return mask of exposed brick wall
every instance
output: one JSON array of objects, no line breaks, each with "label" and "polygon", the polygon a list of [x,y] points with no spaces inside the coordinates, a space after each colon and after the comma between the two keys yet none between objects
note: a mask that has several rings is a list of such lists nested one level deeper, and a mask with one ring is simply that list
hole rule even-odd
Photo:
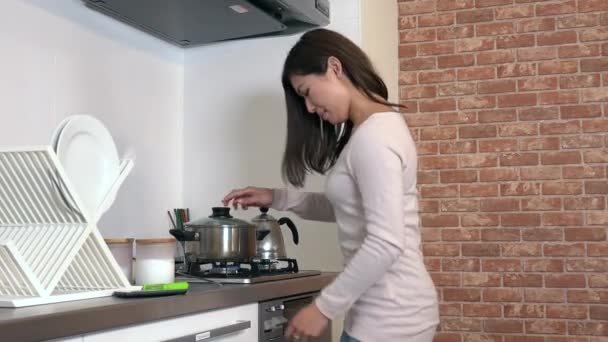
[{"label": "exposed brick wall", "polygon": [[418,143],[420,166],[419,176],[425,259],[440,294],[442,322],[436,341],[575,341],[603,342],[608,334],[608,245],[606,229],[608,225],[608,0],[573,0],[551,1],[515,0],[418,0],[399,2],[400,23],[400,100],[409,107],[407,119]]}]

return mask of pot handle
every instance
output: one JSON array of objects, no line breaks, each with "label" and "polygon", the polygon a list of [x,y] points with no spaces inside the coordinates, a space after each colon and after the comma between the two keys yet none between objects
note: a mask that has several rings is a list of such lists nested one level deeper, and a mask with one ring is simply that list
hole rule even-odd
[{"label": "pot handle", "polygon": [[179,241],[196,241],[196,233],[188,231],[175,229],[172,229],[168,232],[172,235]]},{"label": "pot handle", "polygon": [[280,225],[287,224],[288,227],[291,231],[293,238],[293,240],[294,244],[298,245],[299,241],[299,235],[296,227],[292,220],[286,217],[285,217],[278,219],[278,224]]}]

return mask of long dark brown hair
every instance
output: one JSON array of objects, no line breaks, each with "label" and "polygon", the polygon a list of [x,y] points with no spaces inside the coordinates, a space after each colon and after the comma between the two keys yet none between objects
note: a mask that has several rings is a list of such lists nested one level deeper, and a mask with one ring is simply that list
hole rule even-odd
[{"label": "long dark brown hair", "polygon": [[322,175],[333,166],[350,137],[353,129],[353,124],[349,119],[340,130],[308,112],[304,99],[295,92],[289,77],[296,75],[325,75],[328,65],[328,58],[333,56],[341,62],[343,71],[353,85],[370,99],[375,102],[395,107],[402,107],[401,105],[388,102],[388,92],[384,81],[380,78],[366,54],[355,44],[341,34],[325,29],[315,29],[302,35],[298,42],[291,48],[285,61],[282,76],[282,84],[284,89],[287,109],[287,140],[282,165],[282,175],[288,182],[297,187],[303,187],[307,174],[314,171]]}]

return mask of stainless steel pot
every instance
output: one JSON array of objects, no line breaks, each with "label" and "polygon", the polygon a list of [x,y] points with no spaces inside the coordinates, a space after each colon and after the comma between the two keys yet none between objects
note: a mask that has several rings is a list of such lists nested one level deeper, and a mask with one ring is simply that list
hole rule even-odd
[{"label": "stainless steel pot", "polygon": [[213,207],[211,215],[207,218],[203,218],[188,222],[184,226],[184,230],[179,230],[173,229],[169,231],[177,240],[185,242],[185,252],[187,261],[190,262],[206,260],[232,260],[237,261],[248,260],[256,256],[256,249],[257,245],[256,236],[256,227],[246,221],[234,218],[230,214],[230,207]]}]

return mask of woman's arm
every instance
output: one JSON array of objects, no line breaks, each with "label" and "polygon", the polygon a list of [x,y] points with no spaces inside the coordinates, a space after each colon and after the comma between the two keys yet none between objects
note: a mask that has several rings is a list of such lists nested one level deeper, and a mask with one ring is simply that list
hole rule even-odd
[{"label": "woman's arm", "polygon": [[403,161],[399,153],[388,144],[373,138],[362,137],[357,141],[358,145],[353,147],[349,160],[351,172],[354,176],[360,191],[366,224],[366,236],[359,249],[348,262],[343,272],[328,286],[321,293],[315,302],[320,311],[329,318],[333,319],[348,309],[360,296],[381,279],[405,249],[407,231],[404,226]]},{"label": "woman's arm", "polygon": [[280,211],[288,210],[293,212],[303,219],[327,222],[335,222],[334,209],[324,193],[308,192],[302,192],[294,190],[284,189],[274,189],[273,201],[271,207]]}]

